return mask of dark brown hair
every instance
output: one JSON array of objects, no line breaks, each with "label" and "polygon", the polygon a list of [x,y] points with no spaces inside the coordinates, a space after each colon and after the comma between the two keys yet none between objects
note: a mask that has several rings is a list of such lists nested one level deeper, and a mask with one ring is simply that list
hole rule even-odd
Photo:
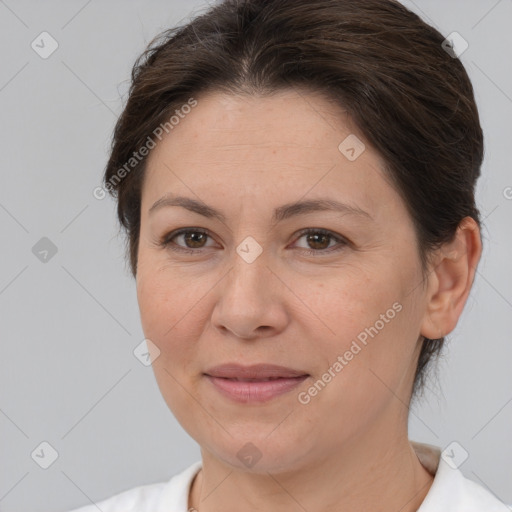
[{"label": "dark brown hair", "polygon": [[[117,199],[118,219],[126,231],[132,275],[136,275],[139,237],[141,195],[146,157],[133,160],[133,155],[153,137],[159,126],[169,121],[174,112],[204,91],[262,95],[293,87],[300,87],[323,94],[346,110],[366,138],[380,153],[386,163],[386,173],[403,199],[414,222],[423,272],[427,275],[429,255],[444,243],[452,241],[460,221],[468,215],[481,225],[474,193],[483,157],[483,136],[471,82],[460,60],[451,56],[442,46],[445,37],[395,0],[225,0],[183,25],[169,29],[155,38],[134,64],[128,100],[115,128],[109,160],[104,175],[105,188]],[[424,340],[418,362],[413,388],[413,397],[424,388],[427,363],[439,355],[445,338]]]}]

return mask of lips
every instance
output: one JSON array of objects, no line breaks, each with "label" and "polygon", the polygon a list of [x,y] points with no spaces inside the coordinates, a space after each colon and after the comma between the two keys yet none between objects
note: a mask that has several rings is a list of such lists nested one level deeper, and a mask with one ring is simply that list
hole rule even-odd
[{"label": "lips", "polygon": [[217,392],[235,402],[246,404],[260,404],[289,393],[310,376],[307,372],[287,367],[268,364],[259,364],[248,366],[244,366],[234,363],[228,363],[208,369],[204,374],[206,378]]},{"label": "lips", "polygon": [[289,379],[302,377],[310,375],[307,372],[282,366],[267,364],[259,364],[248,366],[244,366],[234,363],[228,363],[208,369],[205,373],[208,376],[246,382],[257,382],[281,379]]}]

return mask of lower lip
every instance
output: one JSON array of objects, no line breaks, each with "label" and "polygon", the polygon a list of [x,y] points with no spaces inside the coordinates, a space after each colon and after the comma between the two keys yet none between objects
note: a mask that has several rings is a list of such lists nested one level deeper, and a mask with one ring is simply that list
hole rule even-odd
[{"label": "lower lip", "polygon": [[285,378],[266,381],[239,381],[206,375],[209,381],[224,395],[238,402],[244,403],[257,402],[265,402],[290,391],[307,379],[308,375],[295,378]]}]

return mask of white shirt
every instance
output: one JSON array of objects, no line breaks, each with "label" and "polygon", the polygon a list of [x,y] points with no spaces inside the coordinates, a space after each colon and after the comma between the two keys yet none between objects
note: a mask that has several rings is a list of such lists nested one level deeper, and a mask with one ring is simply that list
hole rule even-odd
[{"label": "white shirt", "polygon": [[[459,469],[454,469],[441,456],[441,450],[436,446],[410,441],[421,463],[435,477],[429,491],[417,512],[510,512],[512,508],[506,505],[480,485],[465,477]],[[103,512],[188,512],[188,505],[189,493],[192,481],[202,466],[202,461],[197,461],[180,473],[174,476],[167,482],[139,486],[113,496],[94,505],[90,505],[76,509],[70,512],[98,512],[98,508]]]}]

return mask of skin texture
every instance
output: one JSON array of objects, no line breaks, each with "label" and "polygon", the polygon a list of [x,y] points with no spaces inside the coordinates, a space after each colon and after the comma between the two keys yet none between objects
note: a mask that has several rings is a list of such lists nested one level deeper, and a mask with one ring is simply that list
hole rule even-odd
[{"label": "skin texture", "polygon": [[[211,93],[198,97],[198,104],[149,154],[143,193],[137,277],[137,294],[144,333],[160,351],[152,366],[164,399],[182,427],[200,444],[204,467],[193,483],[188,504],[201,512],[247,510],[289,510],[330,511],[349,510],[412,511],[418,508],[432,484],[432,476],[422,467],[408,440],[407,423],[410,394],[422,336],[436,338],[454,329],[470,290],[482,248],[477,224],[467,217],[461,224],[454,241],[436,252],[427,280],[423,281],[413,224],[404,203],[383,172],[383,161],[343,110],[313,92],[286,90],[267,97],[239,96]],[[271,363],[302,370],[310,375],[297,389],[264,403],[238,404],[221,395],[202,374],[210,367],[231,361],[242,364]],[[311,387],[348,349],[360,333],[374,324],[397,302],[402,308],[307,405],[298,402],[298,393]],[[274,225],[271,220],[274,208],[293,201],[329,198],[363,209],[372,218],[324,210],[292,217]],[[148,211],[155,201],[170,192],[205,202],[225,215],[224,223],[175,206]],[[175,246],[195,251],[192,255],[158,246],[158,242],[179,228],[204,228],[209,236],[186,239],[182,234],[172,239]],[[337,147],[351,133],[365,143],[367,149],[354,161],[349,161]],[[250,264],[235,249],[250,235],[262,247],[262,253]],[[250,441],[262,455],[250,469],[236,455]],[[333,232],[333,237],[315,239],[299,233],[304,228],[321,228]],[[347,239],[342,245],[335,237]]]}]

